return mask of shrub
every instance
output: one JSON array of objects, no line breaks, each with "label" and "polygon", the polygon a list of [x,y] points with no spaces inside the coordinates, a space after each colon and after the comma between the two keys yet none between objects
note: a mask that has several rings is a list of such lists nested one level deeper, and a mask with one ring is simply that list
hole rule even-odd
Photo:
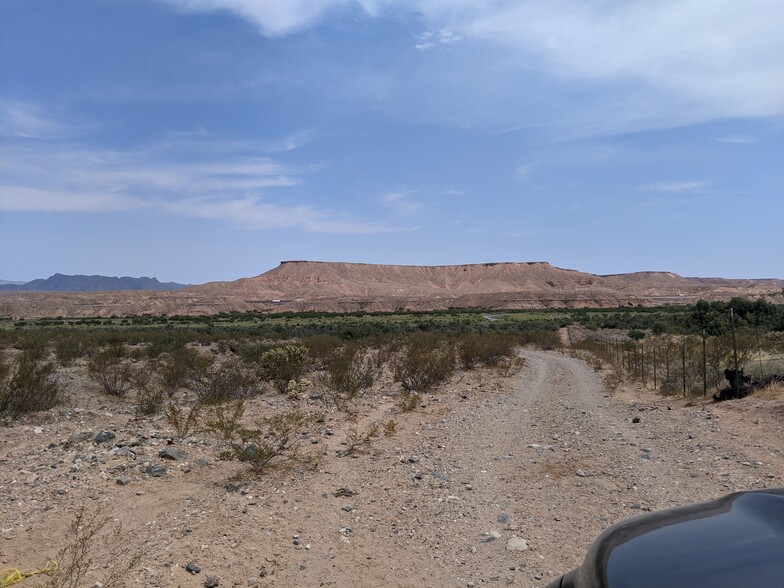
[{"label": "shrub", "polygon": [[133,377],[133,386],[136,390],[136,414],[142,416],[154,415],[161,412],[166,394],[157,375],[145,369],[134,372]]},{"label": "shrub", "polygon": [[259,373],[262,380],[271,382],[278,392],[285,394],[289,381],[299,378],[304,373],[308,365],[308,348],[296,345],[285,345],[261,353]]},{"label": "shrub", "polygon": [[498,333],[474,333],[460,337],[457,347],[457,352],[463,369],[473,369],[481,364],[490,367],[497,366],[503,358],[509,358],[514,356],[514,341],[510,336]]},{"label": "shrub", "polygon": [[372,445],[374,438],[379,436],[379,429],[378,425],[374,424],[365,432],[361,434],[356,427],[352,428],[347,434],[345,444],[347,449],[343,450],[343,456],[356,456],[360,453],[369,450]]},{"label": "shrub", "polygon": [[341,338],[333,335],[315,335],[301,339],[301,345],[308,349],[309,356],[315,360],[319,364],[323,366],[330,362],[334,353],[338,351],[344,343]]},{"label": "shrub", "polygon": [[392,367],[394,379],[407,391],[425,392],[439,386],[450,378],[455,369],[455,354],[453,346],[447,341],[434,335],[426,333],[411,336],[394,360]]},{"label": "shrub", "polygon": [[333,391],[347,400],[352,400],[364,390],[372,386],[376,377],[377,369],[372,358],[364,348],[354,343],[349,343],[336,352],[325,366],[326,374],[326,384]]},{"label": "shrub", "polygon": [[246,427],[240,423],[244,412],[244,401],[238,401],[233,403],[227,403],[214,407],[205,428],[228,446],[221,454],[222,459],[234,459],[249,464],[252,470],[258,473],[265,469],[273,460],[291,460],[300,461],[301,437],[298,433],[311,424],[313,418],[295,409],[257,420],[254,427]]},{"label": "shrub", "polygon": [[188,347],[182,347],[171,352],[162,354],[160,360],[156,365],[156,369],[161,387],[171,398],[177,390],[185,386],[190,381],[205,376],[216,360],[211,356],[201,354],[196,349]]},{"label": "shrub", "polygon": [[81,337],[70,336],[61,336],[54,339],[53,346],[53,351],[58,362],[61,366],[66,367],[72,365],[77,358],[81,358],[88,355],[89,349]]},{"label": "shrub", "polygon": [[204,406],[202,402],[197,401],[186,410],[182,408],[176,403],[170,403],[167,408],[166,413],[167,422],[174,428],[176,435],[179,439],[184,439],[194,430],[199,426]]},{"label": "shrub", "polygon": [[547,350],[559,349],[563,347],[561,339],[558,332],[546,330],[531,330],[520,333],[517,337],[518,343],[523,346],[535,346]]},{"label": "shrub", "polygon": [[255,376],[242,362],[235,358],[231,358],[223,362],[215,362],[208,369],[201,371],[191,378],[190,385],[197,395],[199,401],[206,403],[219,403],[227,401],[246,398],[258,392],[258,382]]},{"label": "shrub", "polygon": [[99,510],[89,514],[81,506],[69,528],[69,537],[65,540],[66,545],[59,552],[56,559],[59,563],[55,571],[51,573],[45,584],[46,588],[78,588],[88,585],[85,576],[92,566],[91,552],[96,548],[96,542],[101,538],[101,544],[109,547],[110,572],[98,582],[92,585],[108,588],[120,588],[126,586],[131,573],[139,564],[144,554],[144,546],[135,547],[129,544],[128,539],[123,536],[122,528],[119,523],[113,527],[108,536],[102,532],[112,518],[103,516]]},{"label": "shrub", "polygon": [[60,386],[54,378],[54,367],[53,363],[40,359],[40,354],[34,349],[24,351],[13,366],[7,365],[0,356],[0,415],[8,415],[14,417],[31,412],[47,410],[55,406],[59,400],[61,392]]},{"label": "shrub", "polygon": [[105,392],[111,395],[120,397],[124,396],[131,387],[132,373],[126,354],[124,344],[112,344],[95,353],[88,362],[88,376],[103,388]]}]

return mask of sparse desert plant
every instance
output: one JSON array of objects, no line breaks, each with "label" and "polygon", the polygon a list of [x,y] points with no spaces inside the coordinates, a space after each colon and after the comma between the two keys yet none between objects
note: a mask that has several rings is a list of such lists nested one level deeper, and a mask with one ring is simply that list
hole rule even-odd
[{"label": "sparse desert plant", "polygon": [[315,335],[301,339],[301,345],[307,348],[310,357],[319,365],[324,366],[330,361],[333,354],[343,346],[344,342],[341,338],[333,335]]},{"label": "sparse desert plant", "polygon": [[510,336],[499,333],[472,333],[460,337],[457,347],[458,356],[464,369],[473,369],[479,365],[491,367],[497,366],[504,358],[514,357],[514,341]]},{"label": "sparse desert plant", "polygon": [[123,344],[112,344],[94,353],[88,362],[88,376],[99,385],[107,393],[113,396],[123,397],[131,387],[132,379],[132,371],[126,356],[126,351]]},{"label": "sparse desert plant", "polygon": [[207,430],[224,442],[227,447],[221,454],[222,459],[235,459],[249,465],[254,472],[259,473],[269,466],[271,462],[283,460],[301,461],[301,439],[298,433],[309,426],[314,418],[299,410],[294,409],[256,420],[254,427],[246,427],[240,423],[244,410],[244,403],[239,401],[214,407],[210,419],[206,424]]},{"label": "sparse desert plant", "polygon": [[414,410],[419,407],[421,400],[420,394],[415,391],[403,390],[401,391],[401,392],[396,403],[399,409],[404,412],[409,412]]},{"label": "sparse desert plant", "polygon": [[452,375],[455,369],[455,354],[454,347],[444,339],[428,333],[412,335],[392,362],[392,368],[395,381],[399,382],[406,392],[426,392],[446,382]]},{"label": "sparse desert plant", "polygon": [[384,424],[384,437],[390,437],[396,433],[397,425],[395,420],[391,419]]},{"label": "sparse desert plant", "polygon": [[770,383],[766,386],[762,388],[754,390],[753,395],[754,397],[768,400],[784,399],[784,380],[778,380]]},{"label": "sparse desert plant", "polygon": [[175,431],[177,437],[180,439],[186,438],[189,434],[200,426],[201,418],[204,407],[204,403],[197,401],[186,409],[175,403],[171,403],[167,406],[166,415],[167,421]]},{"label": "sparse desert plant", "polygon": [[182,388],[191,380],[207,374],[215,361],[214,357],[202,354],[192,347],[181,347],[173,351],[163,354],[155,367],[162,387],[170,397],[174,395],[178,389]]},{"label": "sparse desert plant", "polygon": [[132,377],[133,387],[136,391],[135,408],[137,415],[142,416],[154,415],[160,413],[163,407],[166,392],[161,384],[160,379],[154,372],[152,373],[146,369],[139,369],[134,372]]},{"label": "sparse desert plant", "polygon": [[260,358],[259,374],[262,380],[271,382],[278,392],[285,393],[289,382],[302,376],[308,365],[308,349],[298,345],[286,345],[280,347],[276,347],[263,352]]},{"label": "sparse desert plant", "polygon": [[563,344],[558,332],[549,330],[541,330],[537,329],[522,332],[517,337],[517,342],[523,346],[535,346],[547,350],[561,349]]},{"label": "sparse desert plant", "polygon": [[338,394],[349,400],[353,399],[364,390],[372,386],[375,380],[378,369],[375,364],[372,357],[368,354],[366,349],[354,343],[350,343],[335,352],[325,366],[325,370],[327,378],[327,385]]},{"label": "sparse desert plant", "polygon": [[312,384],[310,380],[302,378],[298,381],[290,380],[287,386],[286,395],[289,400],[298,400],[305,392],[311,388]]},{"label": "sparse desert plant", "polygon": [[239,360],[235,358],[231,358],[225,361],[213,363],[209,368],[199,373],[190,380],[190,386],[197,395],[199,401],[206,403],[220,403],[230,400],[246,398],[258,392],[258,382],[253,372],[249,369]]},{"label": "sparse desert plant", "polygon": [[54,376],[54,364],[41,358],[40,354],[36,349],[24,350],[13,365],[6,364],[0,356],[0,415],[6,415],[14,417],[31,412],[47,410],[55,406],[60,399],[61,388]]},{"label": "sparse desert plant", "polygon": [[346,437],[344,455],[349,456],[353,455],[355,456],[361,452],[366,451],[372,446],[373,439],[379,436],[379,428],[377,424],[373,424],[368,430],[362,433],[355,427],[349,430]]},{"label": "sparse desert plant", "polygon": [[58,567],[50,575],[45,584],[46,588],[80,588],[86,585],[86,576],[92,565],[92,554],[95,550],[99,541],[101,545],[109,547],[110,572],[98,582],[92,585],[107,588],[123,588],[133,576],[131,572],[139,565],[145,552],[143,545],[136,546],[128,541],[119,523],[113,526],[107,533],[103,531],[112,519],[101,514],[99,509],[90,514],[82,506],[77,512],[75,517],[69,528],[65,545],[57,555]]},{"label": "sparse desert plant", "polygon": [[65,368],[72,365],[76,359],[84,357],[88,355],[89,350],[82,337],[72,336],[61,336],[54,339],[53,344],[53,350],[58,363]]}]

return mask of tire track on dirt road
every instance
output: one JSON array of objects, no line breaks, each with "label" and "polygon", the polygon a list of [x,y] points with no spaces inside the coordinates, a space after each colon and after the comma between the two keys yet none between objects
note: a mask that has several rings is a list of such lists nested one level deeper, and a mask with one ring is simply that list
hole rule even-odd
[{"label": "tire track on dirt road", "polygon": [[[457,409],[434,428],[446,435],[444,460],[454,494],[443,511],[445,548],[441,560],[450,571],[452,585],[513,584],[540,586],[579,563],[592,541],[610,524],[645,511],[712,498],[733,490],[768,485],[774,476],[743,466],[747,457],[737,442],[724,442],[713,411],[680,406],[670,409],[651,396],[652,404],[620,402],[609,395],[600,376],[584,361],[556,352],[522,350],[525,365],[513,394],[485,399],[480,406]],[[528,551],[507,551],[507,543],[514,535],[528,541]]]}]

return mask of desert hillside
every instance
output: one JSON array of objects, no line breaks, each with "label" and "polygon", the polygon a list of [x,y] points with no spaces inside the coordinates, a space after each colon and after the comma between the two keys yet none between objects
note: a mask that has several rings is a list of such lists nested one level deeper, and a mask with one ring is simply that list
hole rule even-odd
[{"label": "desert hillside", "polygon": [[202,315],[235,311],[358,311],[431,310],[458,307],[504,308],[607,307],[634,305],[685,304],[700,299],[717,300],[740,296],[784,303],[784,279],[757,279],[688,278],[665,272],[644,272],[610,275],[597,275],[555,267],[546,262],[477,264],[445,266],[413,266],[301,261],[288,261],[259,276],[228,282],[214,282],[170,292],[12,293],[0,293],[0,315],[30,318],[58,316],[122,316],[132,314]]}]

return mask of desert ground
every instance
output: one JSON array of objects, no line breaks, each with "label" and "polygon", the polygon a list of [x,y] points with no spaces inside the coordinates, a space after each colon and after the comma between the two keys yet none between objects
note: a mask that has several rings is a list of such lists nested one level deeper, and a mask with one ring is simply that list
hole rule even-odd
[{"label": "desert ground", "polygon": [[[701,399],[665,398],[636,386],[607,390],[602,375],[580,358],[562,352],[521,349],[524,366],[508,373],[487,369],[458,372],[447,386],[425,396],[419,409],[403,413],[394,403],[399,389],[383,380],[361,398],[353,421],[333,408],[300,436],[309,462],[285,464],[251,476],[243,463],[219,460],[215,442],[201,433],[176,441],[164,416],[137,418],[127,403],[101,395],[93,384],[66,369],[71,397],[68,405],[6,423],[0,446],[0,567],[38,569],[74,538],[68,529],[80,508],[112,519],[91,547],[87,586],[102,586],[109,572],[123,565],[110,554],[119,547],[144,551],[139,565],[126,575],[127,585],[179,587],[216,586],[542,586],[580,563],[588,547],[604,528],[627,517],[745,489],[784,485],[784,402],[776,398],[749,398],[717,404]],[[348,435],[394,419],[396,429],[345,455]],[[278,409],[290,400],[269,392],[248,401],[247,415]],[[176,461],[158,457],[166,447],[184,452]],[[150,465],[166,466],[159,478],[148,473]],[[27,579],[22,586],[44,585],[45,577]],[[103,430],[115,436],[99,444],[94,438]],[[122,524],[121,535],[108,533],[115,521]],[[319,401],[306,396],[299,403],[317,406]],[[186,572],[187,564],[196,564],[200,573]]]}]

